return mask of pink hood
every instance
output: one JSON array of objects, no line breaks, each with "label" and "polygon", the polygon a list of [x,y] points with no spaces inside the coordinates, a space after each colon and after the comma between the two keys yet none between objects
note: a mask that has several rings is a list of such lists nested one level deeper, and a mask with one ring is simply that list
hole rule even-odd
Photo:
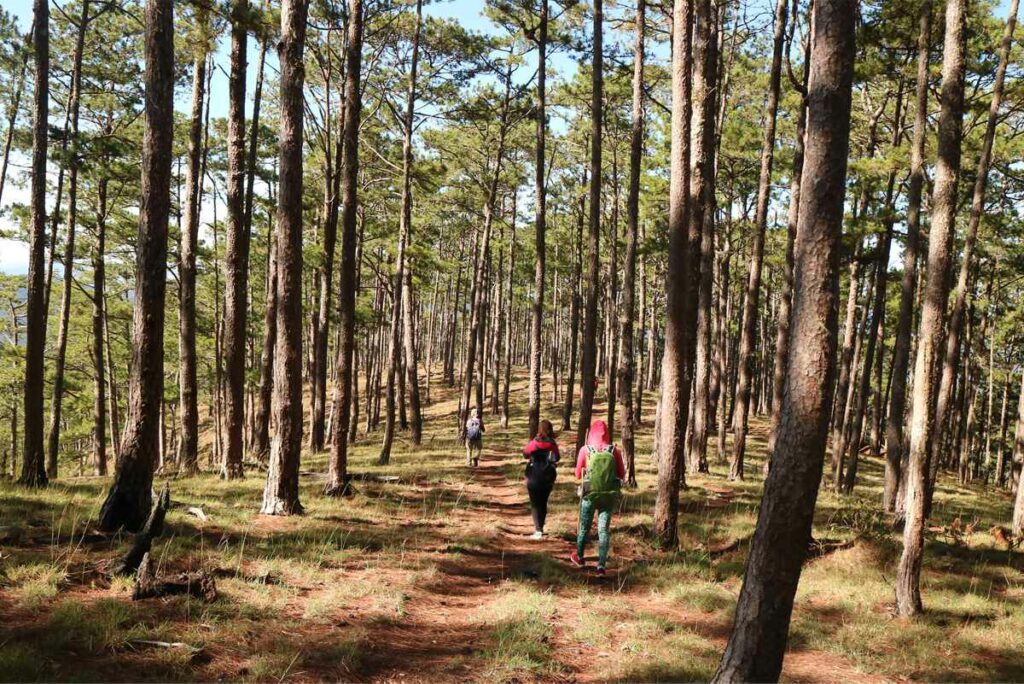
[{"label": "pink hood", "polygon": [[610,444],[609,431],[606,422],[602,420],[595,420],[592,424],[589,430],[586,443],[591,446],[599,449]]}]

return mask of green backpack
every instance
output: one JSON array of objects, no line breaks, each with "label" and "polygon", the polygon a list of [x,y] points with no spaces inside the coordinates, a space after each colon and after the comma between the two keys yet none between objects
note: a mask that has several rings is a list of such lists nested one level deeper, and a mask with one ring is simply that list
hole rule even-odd
[{"label": "green backpack", "polygon": [[589,487],[585,497],[599,509],[606,509],[614,507],[617,503],[621,495],[620,488],[620,481],[617,476],[613,445],[608,445],[601,451],[592,446],[588,445],[587,471]]}]

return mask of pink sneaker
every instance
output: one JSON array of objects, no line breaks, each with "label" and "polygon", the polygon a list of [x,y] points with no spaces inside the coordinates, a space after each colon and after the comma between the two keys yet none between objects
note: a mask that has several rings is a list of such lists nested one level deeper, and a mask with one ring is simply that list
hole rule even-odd
[{"label": "pink sneaker", "polygon": [[601,577],[605,576],[606,571],[604,567],[600,565],[596,567],[596,571],[595,571],[597,576]]},{"label": "pink sneaker", "polygon": [[584,567],[585,563],[583,559],[582,560],[574,549],[570,555],[569,559],[570,559],[571,563],[577,567]]}]

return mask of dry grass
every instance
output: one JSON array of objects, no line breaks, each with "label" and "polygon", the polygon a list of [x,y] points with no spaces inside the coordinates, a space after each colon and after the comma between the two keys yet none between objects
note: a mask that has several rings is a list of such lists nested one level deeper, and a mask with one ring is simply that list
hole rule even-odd
[{"label": "dry grass", "polygon": [[[91,529],[107,482],[91,477],[63,479],[42,492],[0,483],[0,513],[6,541],[0,550],[0,680],[240,680],[389,679],[548,680],[552,679],[703,680],[712,675],[729,630],[761,489],[759,454],[763,452],[764,422],[756,418],[747,482],[731,483],[712,452],[712,474],[692,477],[682,496],[681,545],[674,553],[657,552],[646,538],[654,496],[648,421],[638,446],[639,489],[628,491],[615,518],[610,577],[598,583],[563,560],[575,531],[576,502],[567,467],[561,469],[547,527],[552,539],[534,547],[521,533],[529,528],[518,453],[526,418],[516,410],[508,432],[489,422],[485,445],[492,459],[505,456],[486,483],[462,466],[461,449],[454,441],[454,398],[435,383],[437,401],[429,407],[424,446],[415,451],[401,434],[389,467],[376,466],[377,436],[363,437],[350,457],[353,472],[398,477],[399,482],[356,481],[357,495],[342,500],[321,497],[325,455],[304,456],[301,494],[307,515],[291,519],[257,517],[262,476],[227,483],[212,475],[172,479],[173,508],[153,555],[164,572],[204,568],[217,572],[220,599],[210,605],[184,597],[132,603],[128,580],[109,582],[98,568],[123,550],[127,539],[98,537]],[[961,543],[932,538],[927,547],[924,593],[928,614],[913,623],[892,617],[892,579],[900,541],[878,509],[882,464],[867,458],[854,497],[820,493],[814,538],[850,543],[807,564],[795,605],[790,644],[793,662],[810,663],[811,679],[873,675],[933,680],[1022,680],[1021,638],[1024,628],[1024,553],[999,550],[988,533],[976,532]],[[1001,492],[943,482],[935,505],[936,524],[979,520],[978,531],[1008,519],[1011,501]],[[199,650],[140,647],[138,640],[180,641]],[[206,523],[186,513],[190,505],[204,509]],[[513,403],[525,395],[523,379],[516,379]],[[807,678],[806,671],[787,671],[784,676]],[[812,674],[818,661],[828,667]]]}]

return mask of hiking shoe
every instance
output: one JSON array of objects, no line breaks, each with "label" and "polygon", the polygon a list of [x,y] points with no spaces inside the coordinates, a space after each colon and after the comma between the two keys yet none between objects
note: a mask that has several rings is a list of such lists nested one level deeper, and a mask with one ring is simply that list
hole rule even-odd
[{"label": "hiking shoe", "polygon": [[573,551],[570,555],[569,559],[574,566],[579,567],[584,567],[585,563],[583,559],[580,558],[576,551]]},{"label": "hiking shoe", "polygon": [[604,567],[600,565],[596,567],[596,575],[599,576],[604,576],[606,572]]},{"label": "hiking shoe", "polygon": [[531,535],[531,539],[535,540],[539,540],[543,538],[543,532],[539,530],[537,530]]}]

